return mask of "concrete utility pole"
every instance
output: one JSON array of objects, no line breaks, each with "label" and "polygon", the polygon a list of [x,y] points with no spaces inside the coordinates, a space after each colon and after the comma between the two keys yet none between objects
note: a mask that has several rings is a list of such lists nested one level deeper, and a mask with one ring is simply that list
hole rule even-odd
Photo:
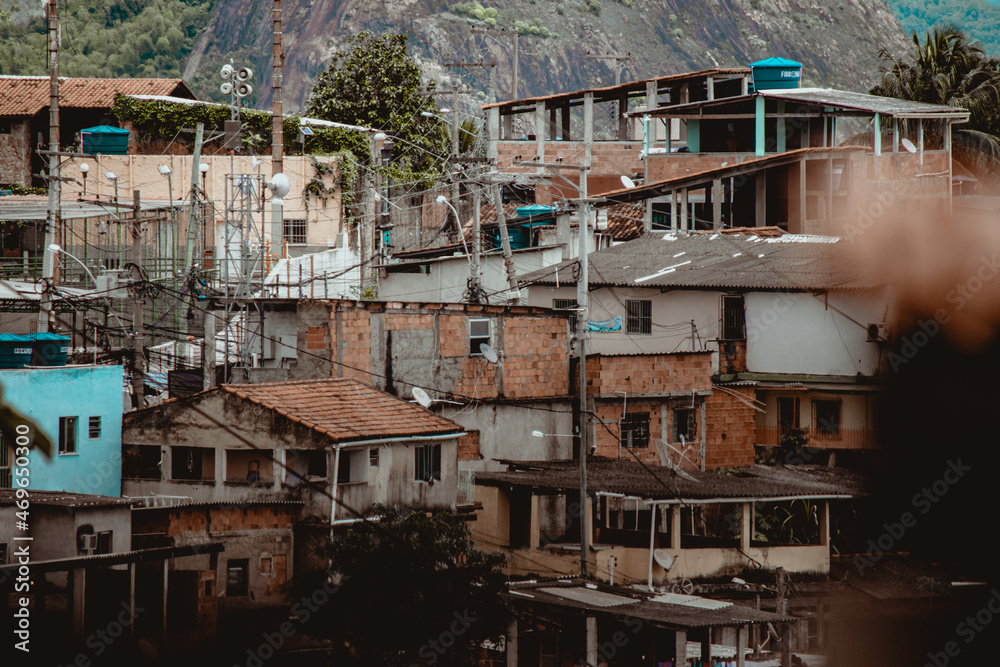
[{"label": "concrete utility pole", "polygon": [[274,0],[273,17],[273,34],[272,109],[272,176],[283,171],[283,136],[282,79],[283,75],[282,28],[281,0]]},{"label": "concrete utility pole", "polygon": [[[187,239],[185,256],[184,273],[185,278],[189,276],[193,265],[194,246],[197,215],[195,211],[198,200],[198,178],[200,171],[200,156],[204,131],[204,123],[197,123],[195,143],[192,159],[191,190],[188,217]],[[216,263],[220,262],[222,258],[217,258]]]},{"label": "concrete utility pole", "polygon": [[609,53],[603,54],[593,54],[589,53],[585,55],[585,59],[602,60],[610,60],[614,61],[615,73],[615,86],[620,86],[621,74],[624,67],[624,62],[631,60],[630,52],[623,55]]},{"label": "concrete utility pole", "polygon": [[587,491],[587,480],[588,428],[589,424],[588,412],[586,366],[587,344],[589,321],[589,263],[588,252],[589,204],[587,200],[587,177],[589,169],[589,160],[585,160],[584,166],[580,173],[580,188],[581,202],[579,212],[578,235],[578,253],[580,265],[580,273],[577,283],[577,299],[578,317],[577,334],[579,359],[578,364],[580,385],[580,428],[579,441],[580,470],[581,542],[581,578],[588,578],[589,529],[589,507]]},{"label": "concrete utility pole", "polygon": [[473,203],[472,248],[471,275],[471,287],[474,291],[473,297],[478,302],[479,297],[482,292],[481,285],[480,254],[481,238],[480,217],[481,197],[480,192],[476,190],[473,196]]},{"label": "concrete utility pole", "polygon": [[518,100],[519,75],[519,35],[517,32],[513,32],[513,60],[512,73],[511,96],[511,100]]},{"label": "concrete utility pole", "polygon": [[[134,357],[132,367],[132,379],[133,391],[137,398],[137,409],[145,408],[144,397],[144,348],[143,303],[140,290],[136,288],[133,292],[133,349]],[[134,280],[138,285],[143,279],[141,237],[142,233],[140,216],[141,212],[141,199],[139,190],[133,190],[132,228],[132,257]]]},{"label": "concrete utility pole", "polygon": [[[43,265],[43,279],[46,284],[54,277],[54,254],[47,249],[54,244],[59,224],[60,182],[58,178],[59,164],[60,127],[59,122],[58,63],[59,41],[56,2],[47,2],[48,34],[47,50],[50,80],[48,195],[48,209],[44,240]],[[51,309],[51,301],[48,291],[44,291],[41,295],[37,330],[44,332],[49,330]]]},{"label": "concrete utility pole", "polygon": [[519,287],[517,281],[515,268],[513,260],[505,213],[503,206],[501,193],[499,184],[495,183],[492,186],[492,194],[498,223],[500,231],[502,249],[509,288],[512,292],[519,292]]}]

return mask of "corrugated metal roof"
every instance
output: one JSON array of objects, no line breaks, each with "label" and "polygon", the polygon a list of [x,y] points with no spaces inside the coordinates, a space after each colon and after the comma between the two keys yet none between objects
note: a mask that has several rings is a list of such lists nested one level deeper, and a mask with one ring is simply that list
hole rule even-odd
[{"label": "corrugated metal roof", "polygon": [[[588,486],[591,493],[602,492],[618,493],[653,500],[685,499],[694,500],[746,498],[821,497],[835,497],[865,495],[864,478],[846,469],[819,466],[771,466],[757,465],[727,470],[726,474],[716,471],[685,471],[694,481],[677,475],[670,468],[659,466],[644,466],[629,460],[591,459],[587,464]],[[579,489],[579,463],[575,461],[537,461],[519,462],[503,461],[521,470],[504,472],[477,472],[476,484],[496,486],[509,485],[561,492],[573,492]]]},{"label": "corrugated metal roof", "polygon": [[294,422],[323,433],[336,442],[364,441],[377,438],[460,434],[464,427],[410,403],[352,380],[337,378],[260,384],[220,385],[220,390],[275,411]]},{"label": "corrugated metal roof", "polygon": [[[589,280],[591,287],[635,287],[709,289],[723,288],[800,290],[817,289],[856,289],[876,287],[880,284],[876,277],[867,274],[851,259],[849,246],[835,237],[797,237],[793,235],[763,238],[753,235],[730,235],[714,233],[654,232],[638,238],[589,255]],[[571,283],[574,260],[568,260],[554,266],[534,271],[521,277],[522,284],[555,285],[557,269],[560,284]]]},{"label": "corrugated metal roof", "polygon": [[[46,220],[48,215],[48,197],[44,195],[9,195],[0,197],[0,221],[11,221]],[[60,203],[60,218],[65,219],[75,219],[120,216],[118,217],[131,216],[131,200],[127,203],[122,200],[117,214],[112,206],[86,201],[63,199]],[[170,209],[171,205],[176,209],[183,209],[188,202],[181,200],[151,200],[147,199],[140,202],[140,211],[145,212]]]},{"label": "corrugated metal roof", "polygon": [[[120,507],[129,508],[136,502],[132,499],[124,498],[66,492],[62,491],[50,491],[30,489],[30,500],[33,505],[75,508]],[[13,505],[17,499],[16,494],[16,489],[0,489],[0,506],[6,506]]]},{"label": "corrugated metal roof", "polygon": [[[113,105],[115,95],[119,93],[128,95],[141,94],[170,95],[190,99],[195,97],[182,79],[140,78],[136,79],[116,78],[61,78],[59,80],[59,103],[61,108],[85,108],[110,109]],[[0,76],[0,116],[32,116],[49,106],[50,77]]]},{"label": "corrugated metal roof", "polygon": [[[687,596],[684,604],[673,604],[670,597],[637,590],[572,580],[512,583],[507,598],[517,606],[536,604],[574,610],[583,610],[614,617],[636,618],[673,628],[736,627],[751,623],[779,623],[794,620],[792,616],[785,616],[740,605],[724,603],[710,599]],[[701,600],[702,604],[692,604],[690,600]],[[608,599],[616,603],[607,604]]]}]

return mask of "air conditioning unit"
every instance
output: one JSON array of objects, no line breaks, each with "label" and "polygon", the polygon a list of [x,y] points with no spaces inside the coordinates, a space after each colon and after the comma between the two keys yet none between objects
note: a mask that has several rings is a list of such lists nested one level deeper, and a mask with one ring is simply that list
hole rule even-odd
[{"label": "air conditioning unit", "polygon": [[92,553],[97,549],[97,534],[85,534],[80,536],[80,549],[85,552]]},{"label": "air conditioning unit", "polygon": [[867,342],[883,342],[887,341],[887,325],[883,322],[878,323],[867,323]]}]

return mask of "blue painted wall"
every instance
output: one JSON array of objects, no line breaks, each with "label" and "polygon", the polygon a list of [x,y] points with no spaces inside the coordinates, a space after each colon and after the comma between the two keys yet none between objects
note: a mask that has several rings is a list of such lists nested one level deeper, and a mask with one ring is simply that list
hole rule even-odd
[{"label": "blue painted wall", "polygon": [[[123,368],[119,366],[75,366],[8,370],[0,370],[0,386],[3,402],[34,421],[52,439],[54,451],[50,460],[33,449],[29,468],[31,489],[61,491],[112,496],[121,496],[121,443],[123,404]],[[59,454],[59,418],[77,416],[76,454]],[[91,416],[100,416],[101,432],[98,438],[89,438],[89,421]]]}]

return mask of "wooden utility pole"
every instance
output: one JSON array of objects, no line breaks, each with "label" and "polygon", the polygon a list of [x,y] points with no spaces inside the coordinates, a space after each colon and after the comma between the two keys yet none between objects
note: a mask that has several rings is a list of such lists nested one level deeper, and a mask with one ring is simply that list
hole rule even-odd
[{"label": "wooden utility pole", "polygon": [[144,351],[143,302],[141,285],[143,280],[142,259],[141,203],[140,190],[133,190],[132,228],[132,258],[134,282],[138,288],[132,290],[133,302],[133,351],[132,378],[133,390],[137,401],[136,405],[137,409],[145,408],[144,395]]},{"label": "wooden utility pole", "polygon": [[[59,126],[58,71],[59,40],[56,2],[46,2],[45,6],[47,11],[48,25],[47,50],[50,80],[49,135],[48,198],[47,220],[44,238],[45,248],[43,252],[43,278],[46,282],[51,281],[54,275],[54,253],[49,250],[50,245],[55,244],[56,234],[60,225],[59,213],[60,191],[60,182],[58,178],[59,166],[60,124]],[[37,331],[49,331],[51,307],[51,299],[47,290],[42,290]]]},{"label": "wooden utility pole", "polygon": [[604,60],[610,60],[614,61],[615,73],[615,85],[616,87],[620,85],[621,73],[624,67],[624,62],[631,60],[630,52],[623,55],[609,53],[603,54],[592,54],[588,52],[585,56],[585,59]]}]

